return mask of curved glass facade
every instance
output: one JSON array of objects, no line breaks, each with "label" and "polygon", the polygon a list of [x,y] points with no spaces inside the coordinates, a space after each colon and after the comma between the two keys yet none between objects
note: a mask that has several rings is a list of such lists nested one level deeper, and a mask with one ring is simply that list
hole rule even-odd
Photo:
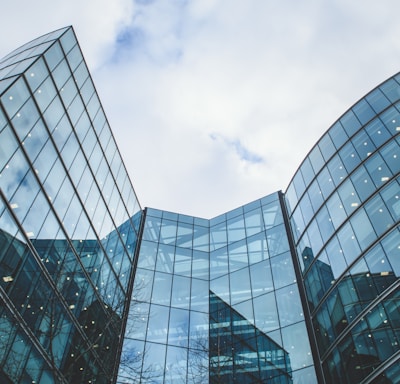
[{"label": "curved glass facade", "polygon": [[72,28],[64,28],[39,38],[14,51],[0,62],[0,355],[0,382],[8,383],[109,383],[115,379],[127,311],[127,299],[131,293],[134,253],[140,216],[140,208],[120,156],[74,34]]},{"label": "curved glass facade", "polygon": [[307,156],[288,187],[286,195],[297,253],[318,351],[317,357],[322,363],[323,376],[326,383],[398,383],[400,375],[399,361],[400,355],[400,235],[399,231],[400,207],[400,102],[400,76],[396,75],[383,83],[358,102],[331,127]]}]

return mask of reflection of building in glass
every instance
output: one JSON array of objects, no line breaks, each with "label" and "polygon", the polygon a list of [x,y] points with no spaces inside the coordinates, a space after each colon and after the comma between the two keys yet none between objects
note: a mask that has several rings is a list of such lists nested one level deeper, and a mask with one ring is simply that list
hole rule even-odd
[{"label": "reflection of building in glass", "polygon": [[285,192],[277,192],[209,220],[148,208],[141,210],[72,29],[64,28],[34,40],[6,56],[0,63],[0,381],[6,383],[235,383],[400,384],[400,184],[400,76],[390,78],[354,105],[321,138],[302,163]]},{"label": "reflection of building in glass", "polygon": [[237,382],[244,383],[268,382],[291,383],[289,354],[285,350],[265,334],[257,329],[254,325],[216,295],[210,291],[209,358],[209,369],[210,383],[233,383]]},{"label": "reflection of building in glass", "polygon": [[327,383],[398,383],[400,375],[399,279],[400,271],[400,188],[399,184],[400,158],[400,114],[399,109],[400,93],[399,76],[397,75],[380,85],[358,102],[329,129],[310,152],[293,178],[286,192],[286,196],[295,245],[313,327],[312,340],[315,336],[317,349],[315,361],[321,361],[320,381]]},{"label": "reflection of building in glass", "polygon": [[306,383],[316,382],[311,350],[307,335],[307,330],[281,207],[283,195],[276,193],[209,220],[146,208],[135,280],[134,295],[125,343],[130,354],[134,351],[143,357],[143,365],[133,373],[121,368],[120,379],[123,383],[127,376],[133,381],[151,382],[155,377],[166,382],[203,382],[288,383]]},{"label": "reflection of building in glass", "polygon": [[115,380],[118,369],[118,356],[120,352],[130,296],[134,251],[139,223],[130,218],[140,209],[96,93],[72,29],[64,28],[39,38],[14,51],[0,62],[0,229],[0,382],[5,383],[108,383]]}]

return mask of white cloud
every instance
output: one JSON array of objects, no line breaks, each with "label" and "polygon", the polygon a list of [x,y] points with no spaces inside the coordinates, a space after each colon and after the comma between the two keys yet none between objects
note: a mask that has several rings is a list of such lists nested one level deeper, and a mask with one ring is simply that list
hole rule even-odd
[{"label": "white cloud", "polygon": [[[187,1],[181,0],[127,1],[72,1],[65,3],[42,0],[38,2],[18,1],[12,2],[8,11],[0,16],[3,32],[9,29],[17,31],[0,49],[2,54],[39,34],[66,24],[74,25],[126,164],[142,205],[208,217],[213,216],[279,189],[284,189],[305,155],[329,126],[357,100],[376,85],[398,70],[400,46],[398,39],[400,27],[392,12],[398,6],[396,0],[383,0],[379,4],[371,0],[348,2],[341,0],[322,2],[316,0],[275,2],[271,1],[207,0]],[[22,2],[26,9],[16,26],[10,21],[20,8]],[[260,162],[245,161],[243,153],[263,158]]]}]

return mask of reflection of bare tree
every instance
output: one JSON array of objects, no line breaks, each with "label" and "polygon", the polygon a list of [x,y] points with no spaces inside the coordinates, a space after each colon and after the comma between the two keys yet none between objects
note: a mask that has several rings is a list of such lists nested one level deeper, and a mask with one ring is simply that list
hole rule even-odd
[{"label": "reflection of bare tree", "polygon": [[199,332],[195,335],[192,347],[189,351],[188,364],[187,373],[188,383],[199,384],[208,383],[209,375],[209,343],[208,336],[201,332]]},{"label": "reflection of bare tree", "polygon": [[241,382],[263,383],[268,381],[288,384],[292,383],[290,362],[288,353],[279,345],[269,337],[258,329],[219,297],[210,291],[210,302],[209,335],[199,334],[192,343],[192,348],[188,368],[188,382],[199,383],[209,382],[211,384]]},{"label": "reflection of bare tree", "polygon": [[148,283],[144,280],[138,278],[135,282],[125,332],[125,338],[120,360],[117,383],[124,384],[135,384],[139,383],[144,384],[158,383],[161,374],[154,364],[143,365],[151,351],[145,342],[138,339],[132,339],[136,336],[144,337],[149,317],[148,308],[148,304],[146,301]]}]

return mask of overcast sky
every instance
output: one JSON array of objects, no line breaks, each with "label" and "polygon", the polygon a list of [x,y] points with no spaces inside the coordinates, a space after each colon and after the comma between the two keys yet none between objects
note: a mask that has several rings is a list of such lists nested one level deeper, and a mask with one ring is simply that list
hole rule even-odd
[{"label": "overcast sky", "polygon": [[73,25],[141,205],[209,218],[278,190],[284,190],[303,159],[322,134],[353,104],[375,86],[400,70],[400,24],[398,18],[400,3],[395,0],[194,0],[13,0],[2,6],[0,14],[0,56],[37,36],[67,25]]}]

